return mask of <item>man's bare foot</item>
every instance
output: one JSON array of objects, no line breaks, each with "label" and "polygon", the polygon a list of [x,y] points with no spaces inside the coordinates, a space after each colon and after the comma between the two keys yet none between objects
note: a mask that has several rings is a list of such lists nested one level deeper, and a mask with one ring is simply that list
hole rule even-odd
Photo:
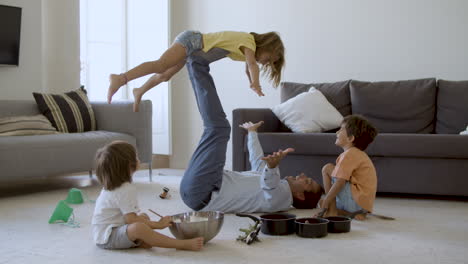
[{"label": "man's bare foot", "polygon": [[117,75],[118,74],[112,74],[109,76],[110,84],[108,90],[107,96],[107,100],[109,104],[111,103],[113,95],[118,91],[120,87],[126,83],[126,81],[127,81],[125,76],[121,74]]},{"label": "man's bare foot", "polygon": [[202,237],[198,237],[196,238],[184,240],[181,241],[182,243],[181,247],[179,249],[195,251],[198,251],[202,249],[203,247],[204,238]]},{"label": "man's bare foot", "polygon": [[133,89],[134,101],[133,110],[134,112],[138,112],[139,110],[139,104],[140,104],[143,93],[141,88],[135,88]]}]

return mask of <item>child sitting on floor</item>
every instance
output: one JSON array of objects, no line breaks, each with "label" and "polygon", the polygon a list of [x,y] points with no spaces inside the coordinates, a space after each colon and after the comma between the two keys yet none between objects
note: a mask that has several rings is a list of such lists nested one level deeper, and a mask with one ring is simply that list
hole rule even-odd
[{"label": "child sitting on floor", "polygon": [[[344,215],[361,210],[368,212],[372,212],[377,188],[377,179],[375,167],[369,157],[364,151],[377,135],[377,129],[361,116],[353,115],[345,117],[337,134],[336,145],[342,148],[344,152],[340,154],[336,161],[336,166],[330,163],[325,165],[322,169],[323,182],[325,191],[325,196],[319,203],[320,208],[328,208],[324,216]],[[355,217],[359,220],[364,220],[366,216],[366,212]]]},{"label": "child sitting on floor", "polygon": [[161,218],[160,221],[151,221],[149,217],[144,213],[139,213],[136,188],[132,183],[132,175],[137,170],[139,162],[135,148],[129,143],[122,141],[115,141],[98,150],[96,156],[96,175],[103,188],[96,202],[96,206],[92,220],[92,228],[94,240],[98,247],[105,249],[123,249],[135,247],[149,248],[154,247],[172,248],[188,250],[200,250],[203,246],[203,237],[183,240],[174,239],[154,231],[152,229],[162,229],[171,225],[171,217],[167,216]]}]

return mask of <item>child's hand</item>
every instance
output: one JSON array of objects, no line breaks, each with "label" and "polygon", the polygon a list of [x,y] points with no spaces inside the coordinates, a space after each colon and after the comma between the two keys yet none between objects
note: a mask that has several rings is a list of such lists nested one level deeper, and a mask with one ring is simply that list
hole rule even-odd
[{"label": "child's hand", "polygon": [[165,216],[161,218],[158,222],[160,224],[161,228],[165,228],[171,226],[172,224],[172,217],[170,216]]},{"label": "child's hand", "polygon": [[295,151],[294,150],[293,148],[289,148],[285,150],[284,151],[280,149],[278,152],[275,152],[272,154],[262,158],[267,164],[269,168],[273,168],[277,167],[280,161],[288,154]]},{"label": "child's hand", "polygon": [[256,94],[257,92],[257,95],[261,96],[265,96],[264,95],[262,91],[261,87],[259,83],[251,83],[250,87]]},{"label": "child's hand", "polygon": [[261,121],[260,121],[256,123],[252,123],[250,121],[238,126],[250,132],[256,132],[258,128],[259,127],[265,122]]},{"label": "child's hand", "polygon": [[322,208],[328,208],[328,203],[325,203],[325,199],[323,198],[321,198],[318,203],[318,208],[324,209]]}]

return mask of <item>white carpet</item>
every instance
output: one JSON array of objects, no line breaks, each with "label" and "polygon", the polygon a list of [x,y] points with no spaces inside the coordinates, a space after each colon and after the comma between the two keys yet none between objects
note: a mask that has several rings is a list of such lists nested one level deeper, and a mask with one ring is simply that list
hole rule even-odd
[{"label": "white carpet", "polygon": [[[365,221],[353,221],[351,233],[344,234],[332,234],[320,239],[306,239],[292,235],[281,237],[268,236],[260,234],[261,242],[248,246],[235,240],[240,233],[237,229],[249,226],[250,220],[226,214],[223,227],[217,237],[210,241],[201,252],[194,252],[156,248],[150,250],[134,249],[114,251],[99,249],[93,244],[90,231],[90,222],[94,207],[94,203],[72,205],[77,221],[81,223],[81,228],[72,228],[57,224],[47,224],[48,220],[58,201],[66,198],[68,188],[56,190],[0,198],[0,263],[135,263],[338,263],[468,263],[468,210],[466,202],[392,198],[378,198],[376,202],[376,212],[396,217],[397,221],[384,221],[372,217]],[[155,176],[152,183],[147,183],[146,171],[140,171],[135,179],[139,192],[140,208],[145,209],[152,209],[162,214],[169,215],[189,211],[177,193],[180,176]],[[100,188],[95,182],[91,186],[80,188],[92,199],[96,199]],[[169,187],[172,197],[168,200],[161,200],[158,196],[161,192],[163,186]],[[299,217],[312,215],[312,210],[291,210]],[[160,232],[171,235],[167,229]]]}]

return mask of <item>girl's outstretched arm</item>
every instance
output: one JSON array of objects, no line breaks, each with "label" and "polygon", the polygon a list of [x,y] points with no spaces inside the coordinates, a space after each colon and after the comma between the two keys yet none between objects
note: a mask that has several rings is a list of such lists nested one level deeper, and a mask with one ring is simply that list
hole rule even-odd
[{"label": "girl's outstretched arm", "polygon": [[253,50],[244,47],[244,54],[246,58],[246,63],[249,70],[251,83],[250,87],[260,96],[264,96],[263,91],[262,93],[261,87],[259,81],[259,68],[255,57],[255,53]]},{"label": "girl's outstretched arm", "polygon": [[247,77],[248,77],[249,82],[250,86],[252,84],[252,80],[250,74],[248,65],[247,62],[245,66],[247,67],[245,69]]}]

